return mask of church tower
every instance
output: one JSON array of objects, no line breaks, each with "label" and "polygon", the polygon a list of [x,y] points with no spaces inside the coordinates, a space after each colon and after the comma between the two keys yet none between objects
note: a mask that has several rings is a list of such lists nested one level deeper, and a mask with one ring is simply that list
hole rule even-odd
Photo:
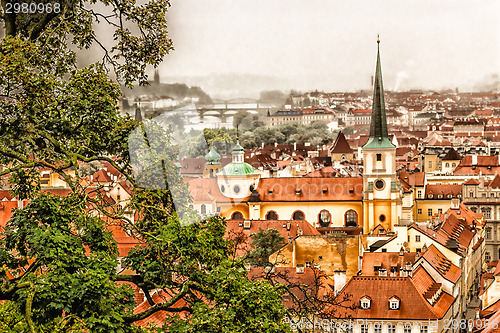
[{"label": "church tower", "polygon": [[362,147],[363,161],[363,223],[364,233],[368,233],[375,228],[379,224],[386,229],[394,230],[394,225],[398,225],[402,210],[401,186],[398,180],[396,172],[396,147],[391,141],[388,136],[380,56],[380,40],[377,40],[378,45],[372,109],[370,131],[370,136],[367,143]]},{"label": "church tower", "polygon": [[204,168],[203,174],[203,178],[215,178],[217,173],[222,169],[222,166],[220,161],[221,157],[220,154],[218,154],[214,148],[214,144],[212,142],[211,147],[211,148],[209,152],[205,157],[206,162]]}]

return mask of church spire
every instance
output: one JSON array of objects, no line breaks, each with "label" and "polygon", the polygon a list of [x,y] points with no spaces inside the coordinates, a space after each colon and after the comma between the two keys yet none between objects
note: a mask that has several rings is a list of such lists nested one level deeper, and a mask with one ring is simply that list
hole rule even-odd
[{"label": "church spire", "polygon": [[395,147],[389,139],[388,134],[386,117],[384,95],[381,66],[380,55],[380,41],[378,38],[377,43],[377,58],[375,75],[374,86],[373,99],[369,140],[363,148],[391,148]]}]

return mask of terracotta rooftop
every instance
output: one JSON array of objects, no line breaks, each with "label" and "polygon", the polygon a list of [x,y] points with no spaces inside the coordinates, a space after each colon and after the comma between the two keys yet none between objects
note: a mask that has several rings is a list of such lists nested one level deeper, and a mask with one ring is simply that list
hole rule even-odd
[{"label": "terracotta rooftop", "polygon": [[[304,291],[312,293],[318,300],[323,300],[323,296],[329,295],[332,291],[334,284],[334,280],[326,275],[318,269],[310,267],[304,268],[304,273],[297,273],[297,267],[275,267],[271,274],[274,282],[284,284],[288,286],[293,294],[303,302],[307,296]],[[248,278],[251,280],[263,280],[267,273],[263,267],[252,267],[248,273]],[[283,301],[283,305],[288,308],[296,308],[297,304],[292,299],[292,297],[285,297]],[[306,286],[307,290],[300,286]]]},{"label": "terracotta rooftop", "polygon": [[446,154],[442,159],[443,161],[452,160],[461,160],[462,158],[455,150],[454,148],[450,148]]},{"label": "terracotta rooftop", "polygon": [[[359,306],[355,309],[346,309],[342,307],[338,307],[338,318],[350,318],[365,319],[416,320],[439,319],[443,317],[453,303],[455,298],[448,294],[443,292],[434,306],[431,305],[417,288],[409,277],[368,277],[354,276],[348,283],[337,297],[342,300],[346,293],[350,299],[349,304]],[[395,296],[400,299],[400,308],[396,310],[388,310],[389,303],[389,299]],[[365,296],[371,298],[371,305],[369,309],[363,309],[359,307],[360,299]]]},{"label": "terracotta rooftop", "polygon": [[185,158],[180,160],[181,167],[181,171],[180,169],[182,175],[200,175],[200,177],[203,173],[205,162],[206,162],[204,158]]},{"label": "terracotta rooftop", "polygon": [[352,149],[349,145],[342,131],[340,131],[330,151],[331,151],[332,154],[343,154],[347,153],[349,154],[354,153]]},{"label": "terracotta rooftop", "polygon": [[425,189],[425,198],[430,199],[446,199],[459,198],[462,194],[462,185],[448,184],[428,184]]},{"label": "terracotta rooftop", "polygon": [[262,201],[273,202],[280,202],[329,201],[357,201],[362,200],[363,182],[363,178],[359,177],[317,178],[306,177],[300,178],[264,178],[260,180],[257,190]]},{"label": "terracotta rooftop", "polygon": [[375,270],[375,267],[379,267],[387,270],[387,274],[389,277],[392,268],[396,270],[397,276],[399,276],[400,268],[404,268],[407,262],[411,262],[412,266],[415,261],[416,256],[416,252],[405,253],[401,255],[397,252],[364,252],[362,260],[361,276],[378,276],[378,271]]},{"label": "terracotta rooftop", "polygon": [[440,275],[447,280],[453,283],[456,283],[460,277],[462,272],[460,268],[454,264],[449,260],[432,244],[431,244],[426,252],[423,254],[422,258],[426,260],[431,266],[433,266]]}]

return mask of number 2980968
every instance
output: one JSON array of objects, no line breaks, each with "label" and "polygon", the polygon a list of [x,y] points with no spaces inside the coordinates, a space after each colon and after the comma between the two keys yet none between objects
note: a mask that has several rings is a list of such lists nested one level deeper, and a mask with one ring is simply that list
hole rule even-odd
[{"label": "number 2980968", "polygon": [[26,2],[7,2],[5,8],[5,13],[8,14],[14,13],[17,14],[21,13],[24,14],[47,13],[61,13],[61,5],[56,2],[51,3],[51,2],[46,3]]}]

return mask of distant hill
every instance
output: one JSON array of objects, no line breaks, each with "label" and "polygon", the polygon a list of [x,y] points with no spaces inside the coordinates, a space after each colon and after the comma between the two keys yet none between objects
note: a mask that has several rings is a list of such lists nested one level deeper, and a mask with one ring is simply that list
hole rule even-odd
[{"label": "distant hill", "polygon": [[152,83],[148,86],[138,86],[131,89],[122,86],[122,92],[126,97],[135,96],[147,95],[149,96],[153,95],[160,96],[168,96],[173,98],[177,100],[181,100],[187,97],[199,97],[199,103],[206,104],[212,103],[211,97],[206,93],[198,86],[193,86],[189,87],[188,85],[181,83]]}]

